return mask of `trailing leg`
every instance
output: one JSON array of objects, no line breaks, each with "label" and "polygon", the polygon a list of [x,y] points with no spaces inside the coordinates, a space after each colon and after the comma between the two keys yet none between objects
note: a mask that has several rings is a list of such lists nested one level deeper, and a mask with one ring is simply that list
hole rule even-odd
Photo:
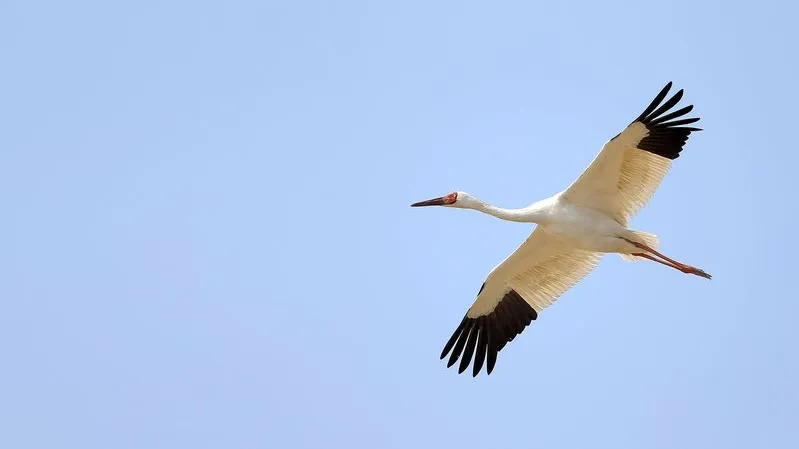
[{"label": "trailing leg", "polygon": [[698,268],[687,265],[682,264],[678,265],[659,259],[649,254],[645,253],[633,253],[632,255],[644,258],[667,266],[678,270],[684,273],[688,274],[692,274],[709,279],[712,279],[711,275]]},{"label": "trailing leg", "polygon": [[[635,253],[631,255],[640,257],[657,262],[676,269],[687,274],[693,274],[707,279],[711,279],[711,276],[703,270],[680,262],[670,258],[662,254],[656,250],[643,243],[636,242],[628,239],[623,239],[645,252]],[[657,256],[657,258],[652,256],[652,255]]]}]

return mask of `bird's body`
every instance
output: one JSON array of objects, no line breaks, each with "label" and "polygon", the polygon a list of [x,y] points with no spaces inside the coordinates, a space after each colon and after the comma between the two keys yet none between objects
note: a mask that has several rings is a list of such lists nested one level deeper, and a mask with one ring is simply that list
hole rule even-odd
[{"label": "bird's body", "polygon": [[683,126],[700,120],[696,118],[674,120],[690,112],[692,105],[669,113],[682,97],[682,90],[661,105],[671,86],[670,82],[642,113],[624,130],[605,144],[602,150],[577,180],[564,191],[520,209],[505,209],[490,205],[463,192],[455,192],[443,197],[417,203],[411,206],[430,206],[434,205],[473,209],[508,221],[534,223],[538,226],[524,243],[489,273],[474,302],[442,351],[441,359],[451,353],[448,367],[460,360],[459,372],[463,372],[474,358],[473,375],[477,375],[485,362],[489,375],[494,368],[498,352],[554,301],[595,267],[604,253],[617,253],[627,260],[651,260],[690,274],[710,278],[703,270],[679,262],[657,252],[658,241],[655,235],[629,229],[628,222],[652,196],[669,169],[672,161],[679,156],[690,133],[700,129]]},{"label": "bird's body", "polygon": [[607,253],[629,253],[636,252],[637,248],[618,238],[620,236],[633,237],[627,232],[626,228],[604,213],[588,208],[569,203],[562,195],[558,194],[542,202],[536,203],[530,208],[534,210],[540,210],[541,219],[538,223],[542,230],[554,236],[564,240],[576,248],[587,251]]}]

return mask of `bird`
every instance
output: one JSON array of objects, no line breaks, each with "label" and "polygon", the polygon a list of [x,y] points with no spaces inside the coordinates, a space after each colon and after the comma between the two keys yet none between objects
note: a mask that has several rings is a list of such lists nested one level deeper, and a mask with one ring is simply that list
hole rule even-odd
[{"label": "bird", "polygon": [[684,118],[693,108],[693,104],[671,111],[682,99],[684,91],[680,90],[664,102],[673,84],[669,81],[639,116],[618,134],[604,144],[601,150],[579,177],[563,191],[521,209],[505,209],[491,205],[463,191],[411,204],[412,207],[437,206],[474,210],[511,222],[532,223],[536,225],[529,237],[507,258],[491,270],[479,290],[473,303],[443,348],[440,359],[448,357],[447,369],[459,361],[458,373],[464,373],[472,362],[472,375],[476,377],[485,363],[487,376],[493,372],[500,351],[526,328],[544,310],[595,268],[603,255],[616,252],[625,260],[647,260],[657,262],[685,273],[711,279],[711,275],[703,270],[668,257],[657,250],[660,242],[655,234],[629,229],[628,224],[632,217],[647,204],[671,167],[672,162],[680,156],[691,133],[703,130],[689,125],[699,121],[698,117]]}]

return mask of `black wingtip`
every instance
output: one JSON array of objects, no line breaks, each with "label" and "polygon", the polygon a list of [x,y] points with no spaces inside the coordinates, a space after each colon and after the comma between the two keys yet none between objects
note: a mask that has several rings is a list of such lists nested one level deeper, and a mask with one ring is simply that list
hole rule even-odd
[{"label": "black wingtip", "polygon": [[473,376],[476,376],[481,370],[485,361],[486,355],[488,348],[488,335],[491,330],[488,322],[489,316],[479,317],[481,331],[478,338],[475,356],[473,364]]},{"label": "black wingtip", "polygon": [[465,372],[470,363],[474,362],[472,376],[476,377],[485,365],[487,376],[492,373],[496,364],[498,352],[524,330],[531,322],[537,318],[537,311],[529,304],[515,290],[508,290],[492,311],[486,315],[474,318],[466,316],[447,342],[441,355],[442,359],[450,355],[447,365],[449,369],[459,360],[458,373]]},{"label": "black wingtip", "polygon": [[448,341],[443,349],[441,354],[440,359],[444,359],[450,351],[468,323],[467,322],[467,318],[465,315],[463,319],[456,330]]},{"label": "black wingtip", "polygon": [[459,373],[463,373],[467,369],[473,358],[478,337],[480,330],[479,326],[476,325],[472,327],[467,344],[462,355],[459,367]]},{"label": "black wingtip", "polygon": [[649,105],[634,121],[642,121],[661,103],[668,93],[672,86],[672,82],[670,80],[666,85],[656,96]]},{"label": "black wingtip", "polygon": [[455,364],[459,357],[468,338],[470,333],[474,326],[474,320],[465,317],[466,324],[462,330],[454,347],[447,365],[448,368]]},{"label": "black wingtip", "polygon": [[693,104],[671,112],[669,112],[682,98],[685,90],[681,89],[663,103],[672,84],[671,80],[635,121],[644,125],[648,131],[648,135],[641,139],[636,146],[641,150],[672,160],[678,158],[691,132],[699,130],[698,128],[681,126],[699,121],[699,118],[681,118],[693,110]]}]

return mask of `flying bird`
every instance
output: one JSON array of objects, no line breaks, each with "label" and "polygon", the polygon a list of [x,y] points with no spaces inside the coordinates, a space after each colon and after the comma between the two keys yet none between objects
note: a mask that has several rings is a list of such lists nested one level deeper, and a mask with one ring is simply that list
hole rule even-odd
[{"label": "flying bird", "polygon": [[444,347],[440,357],[448,357],[447,368],[460,360],[458,372],[463,373],[473,361],[473,376],[477,376],[485,363],[487,375],[493,371],[500,351],[538,317],[539,313],[589,273],[605,253],[617,253],[626,260],[650,260],[686,273],[710,279],[710,275],[701,269],[683,263],[657,252],[658,238],[654,234],[628,229],[628,222],[650,199],[670,168],[671,162],[679,157],[691,132],[702,129],[688,126],[700,118],[682,118],[693,109],[692,105],[670,112],[683,97],[683,89],[663,103],[672,86],[670,81],[638,117],[620,133],[608,141],[584,172],[564,191],[520,209],[505,209],[488,204],[462,191],[415,203],[411,207],[438,206],[476,210],[504,220],[537,224],[530,236],[509,256],[488,274],[473,303]]}]

